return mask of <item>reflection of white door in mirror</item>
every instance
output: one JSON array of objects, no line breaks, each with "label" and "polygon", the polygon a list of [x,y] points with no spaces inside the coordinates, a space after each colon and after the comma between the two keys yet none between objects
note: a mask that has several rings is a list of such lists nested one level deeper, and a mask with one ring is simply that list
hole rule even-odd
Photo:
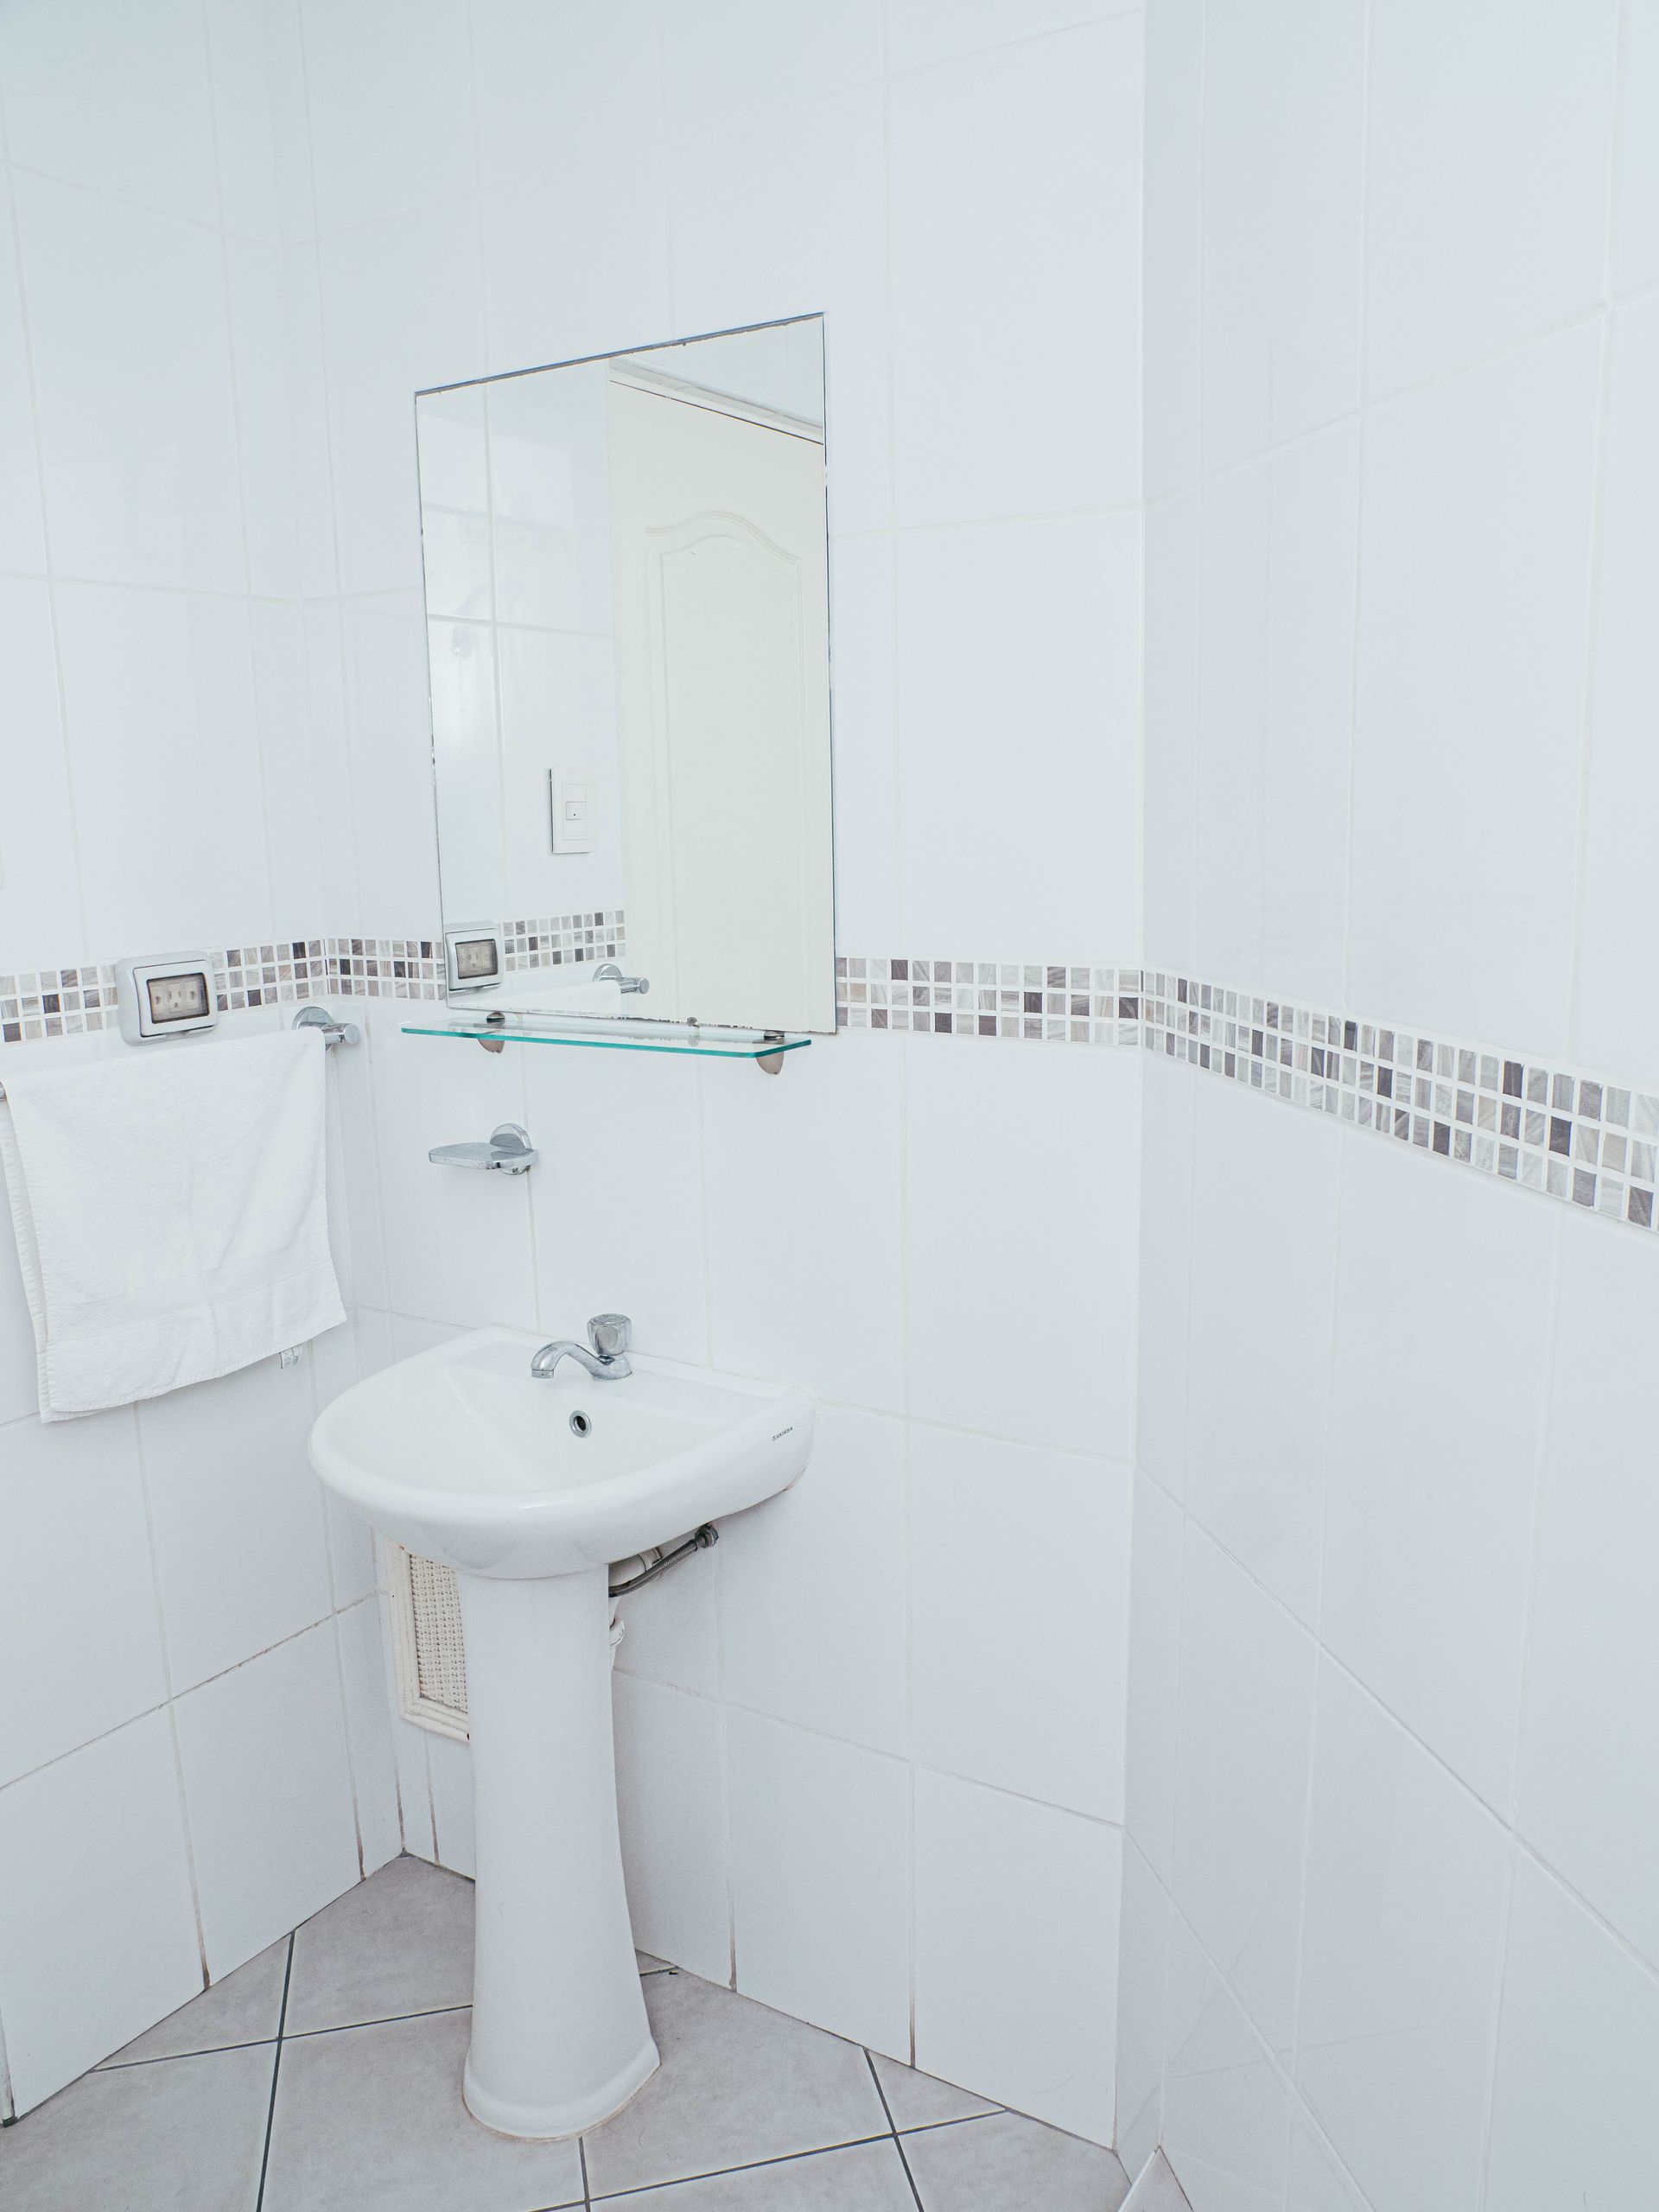
[{"label": "reflection of white door in mirror", "polygon": [[832,895],[823,449],[819,440],[766,419],[764,410],[732,410],[613,377],[610,392],[610,465],[618,715],[628,914],[628,966],[651,977],[654,997],[682,1019],[744,1024],[763,1007],[771,1027],[823,1031],[835,1027],[833,964],[818,953]]},{"label": "reflection of white door in mirror", "polygon": [[[496,972],[446,975],[470,1018],[617,1020],[823,1033],[835,1028],[823,319],[804,318],[504,376],[416,397],[440,871],[446,934],[499,935]],[[613,964],[651,988],[626,994],[604,972]]]}]

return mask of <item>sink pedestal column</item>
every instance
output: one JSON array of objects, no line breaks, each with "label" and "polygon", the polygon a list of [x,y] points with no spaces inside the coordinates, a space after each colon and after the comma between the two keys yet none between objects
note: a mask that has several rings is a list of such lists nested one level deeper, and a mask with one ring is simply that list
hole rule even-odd
[{"label": "sink pedestal column", "polygon": [[616,1808],[611,1704],[608,1572],[603,1567],[551,1580],[515,1580],[458,1576],[466,1649],[474,1802],[476,1945],[472,2035],[462,2090],[468,2110],[486,2126],[512,2137],[553,2138],[572,2135],[611,2116],[637,2092],[659,2063],[644,2005],[625,1893]]}]

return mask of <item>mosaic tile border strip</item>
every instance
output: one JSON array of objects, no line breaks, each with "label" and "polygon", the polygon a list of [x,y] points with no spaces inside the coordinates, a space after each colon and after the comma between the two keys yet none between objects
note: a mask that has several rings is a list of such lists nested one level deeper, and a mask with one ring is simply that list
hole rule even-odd
[{"label": "mosaic tile border strip", "polygon": [[444,996],[446,982],[443,949],[441,938],[414,939],[351,938],[325,940],[328,951],[326,981],[314,995],[372,996],[440,1000]]},{"label": "mosaic tile border strip", "polygon": [[1640,1230],[1659,1229],[1659,1090],[1421,1028],[1402,1028],[1160,969],[1111,969],[1046,963],[845,957],[836,959],[837,1026],[1050,1044],[1131,1044],[1381,1136]]},{"label": "mosaic tile border strip", "polygon": [[[1040,1043],[1141,1047],[1492,1177],[1648,1231],[1659,1227],[1659,1089],[1616,1082],[1604,1075],[1417,1028],[1399,1027],[1154,968],[845,955],[836,959],[839,1027]],[[358,996],[441,1001],[445,994],[442,939],[331,938],[232,947],[213,954],[220,1011],[313,999]],[[0,1043],[30,1041],[101,1029],[117,1022],[112,966],[103,965],[0,975]],[[508,925],[509,966],[575,963],[625,956],[622,910],[517,920]]]},{"label": "mosaic tile border strip", "polygon": [[849,956],[836,958],[837,1027],[1050,1042],[1135,1046],[1141,1042],[1141,969],[1069,964]]},{"label": "mosaic tile border strip", "polygon": [[621,908],[515,919],[505,923],[505,962],[509,971],[594,960],[626,958],[625,913]]},{"label": "mosaic tile border strip", "polygon": [[836,960],[838,1027],[1051,1043],[1136,1046],[1519,1186],[1648,1231],[1659,1226],[1659,1090],[1614,1081],[1604,1075],[1431,1032],[1376,1022],[1157,969],[848,956]]},{"label": "mosaic tile border strip", "polygon": [[[0,974],[0,1043],[15,1043],[100,1030],[118,1022],[112,964]],[[316,938],[230,947],[212,952],[220,1012],[334,995],[342,991],[342,948],[353,941]]]},{"label": "mosaic tile border strip", "polygon": [[1654,1230],[1659,1160],[1659,1093],[1548,1060],[1517,1056],[1427,1031],[1389,1026],[1154,969],[1146,975],[1145,1041],[1147,1049],[1497,1178],[1646,1230]]},{"label": "mosaic tile border strip", "polygon": [[[444,997],[445,969],[442,939],[328,937],[234,946],[212,951],[219,1012],[345,995],[435,1000]],[[0,975],[0,1045],[99,1031],[118,1023],[113,965],[99,964]],[[624,957],[626,942],[621,909],[512,922],[507,925],[509,969],[593,962]],[[522,956],[515,962],[511,947],[517,941]]]}]

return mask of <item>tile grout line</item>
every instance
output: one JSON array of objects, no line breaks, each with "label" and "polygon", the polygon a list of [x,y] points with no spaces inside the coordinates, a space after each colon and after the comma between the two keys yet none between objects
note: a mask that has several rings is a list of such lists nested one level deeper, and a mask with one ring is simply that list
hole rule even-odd
[{"label": "tile grout line", "polygon": [[[805,2161],[855,2148],[871,2147],[891,2139],[899,2139],[903,2161],[902,2139],[888,2133],[841,2140],[692,2174],[671,2177],[659,2181],[639,2183],[626,2190],[605,2193],[590,2200],[594,2212],[602,2205],[623,2204],[650,2194],[696,2183]],[[951,2120],[926,2123],[906,2133],[938,2133],[973,2125],[1001,2114],[1006,2108],[996,2107],[988,2113],[967,2114]],[[545,2212],[557,2212],[557,2208],[547,2208]]]},{"label": "tile grout line", "polygon": [[605,2193],[593,2202],[595,2210],[601,2204],[626,2202],[664,2190],[684,2187],[690,2183],[801,2162],[850,2149],[872,2146],[890,2139],[886,2134],[876,2134],[827,2144],[689,2175],[675,2176],[654,2182],[639,2183],[626,2190]]},{"label": "tile grout line", "polygon": [[255,2212],[263,2212],[272,2138],[282,2050],[291,1980],[296,1934],[289,1932],[273,2061],[270,2099],[255,2209]]},{"label": "tile grout line", "polygon": [[872,2082],[888,2125],[890,2135],[899,2156],[906,2180],[918,2212],[925,2212],[921,2196],[901,2140],[871,2051],[865,2046],[864,2053]]},{"label": "tile grout line", "polygon": [[[1560,1417],[1554,1388],[1546,1392],[1539,1408],[1534,1459],[1529,1554],[1523,1605],[1521,1661],[1511,1742],[1512,1757],[1506,1810],[1497,1974],[1491,1996],[1483,2097],[1478,2212],[1485,2212],[1492,2190],[1492,2161],[1504,2018],[1511,1992],[1517,1877],[1524,1860],[1520,1826],[1525,1801],[1540,1603],[1549,1495],[1551,1452]],[[1544,1373],[1557,1374],[1562,1332],[1566,1262],[1565,1233],[1557,1223],[1551,1245],[1549,1305],[1543,1354]]]},{"label": "tile grout line", "polygon": [[178,2061],[214,2056],[251,2049],[275,2048],[278,2038],[275,2036],[224,2044],[210,2045],[199,2049],[158,2054],[153,2056],[134,2060],[111,2059],[101,2062],[89,2071],[95,2075],[171,2064]]},{"label": "tile grout line", "polygon": [[[93,1745],[104,1743],[135,1724],[170,1712],[198,1692],[220,1681],[329,1624],[334,1616],[327,1613],[278,1639],[276,1643],[264,1647],[177,1691],[168,1690],[155,1702],[112,1724],[81,1743],[73,1745],[12,1777],[10,1780],[0,1785],[0,1789],[10,1789],[59,1765]],[[36,1422],[36,1414],[29,1411],[0,1426],[0,1433]],[[370,1602],[370,1598],[355,1600],[343,1611],[350,1611],[356,1605]],[[141,1465],[143,1462],[142,1433],[141,1430],[138,1446]],[[204,1981],[203,1991],[212,1985]]]},{"label": "tile grout line", "polygon": [[310,2039],[325,2036],[359,2032],[365,2030],[414,2020],[444,2017],[471,2010],[470,2003],[419,2009],[401,2014],[376,2016],[368,2019],[337,2022],[307,2030],[286,2031],[281,2039],[284,2041]]},{"label": "tile grout line", "polygon": [[[451,2016],[469,2008],[459,2005],[442,2006],[303,2031],[289,2030],[297,1929],[287,1936],[275,2037],[172,2052],[155,2058],[118,2063],[120,2071],[252,2049],[271,2048],[273,2058],[255,2212],[263,2212],[268,2190],[283,2047],[288,2040],[330,2037],[353,2030]],[[923,2202],[872,2052],[853,2042],[849,2047],[862,2050],[886,2123],[886,2133],[825,2142],[689,2175],[676,2175],[607,2193],[595,2200],[583,2138],[577,2138],[582,2197],[558,2200],[573,2212],[578,2202],[588,2212],[600,2202],[631,2201],[696,2180],[792,2164],[857,2147],[872,2147],[885,2140],[893,2140],[918,2211]],[[969,2113],[953,2120],[923,2122],[906,2133],[949,2131],[991,2114]],[[672,1974],[676,1968],[642,1969],[642,1974]]]},{"label": "tile grout line", "polygon": [[1040,2128],[1049,2128],[1052,2124],[1037,2120],[1032,2115],[1015,2112],[1010,2107],[988,2104],[985,2111],[962,2114],[943,2120],[916,2123],[898,2133],[901,2141],[919,2134],[935,2133],[971,2125],[996,2117],[1011,2117]]},{"label": "tile grout line", "polygon": [[[226,2052],[275,2046],[280,2041],[314,2039],[416,2020],[444,2017],[471,2010],[470,2003],[421,2009],[395,2015],[378,2015],[360,2020],[340,2021],[306,2030],[285,2031],[280,2037],[256,2037],[231,2044],[211,2044],[196,2049],[162,2053],[136,2060],[111,2059],[101,2062],[89,2071],[101,2073],[170,2064],[179,2060],[219,2056]],[[640,1980],[678,1972],[675,1967],[641,1970]]]},{"label": "tile grout line", "polygon": [[[232,2044],[207,2045],[195,2050],[157,2054],[150,2057],[130,2061],[105,2060],[90,2071],[128,2070],[137,2067],[169,2063],[178,2059],[216,2056],[224,2051],[270,2046],[280,2041],[309,2039],[431,2018],[439,2018],[471,2010],[470,2002],[414,2010],[393,2015],[376,2014],[359,2019],[337,2021],[309,2029],[289,2031],[268,2037],[256,2037]],[[640,1970],[639,1980],[677,1974],[680,1969],[668,1967]]]}]

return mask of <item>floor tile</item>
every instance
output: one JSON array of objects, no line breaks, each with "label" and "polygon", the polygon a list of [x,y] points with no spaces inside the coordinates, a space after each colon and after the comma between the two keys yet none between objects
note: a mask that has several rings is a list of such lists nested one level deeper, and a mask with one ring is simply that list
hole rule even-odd
[{"label": "floor tile", "polygon": [[997,2111],[1000,2107],[966,2091],[879,2054],[870,2054],[894,2127],[900,2132]]},{"label": "floor tile", "polygon": [[275,2038],[278,2030],[289,1940],[285,1936],[119,2050],[104,2065],[114,2066],[216,2050]]},{"label": "floor tile", "polygon": [[[1135,2212],[1192,2212],[1192,2207],[1160,2150],[1135,2179],[1135,2185],[1141,2191]],[[1293,2212],[1297,2212],[1302,2201],[1293,2181]]]},{"label": "floor tile", "polygon": [[662,2063],[658,2071],[620,2115],[587,2138],[588,2174],[595,2196],[886,2133],[887,2120],[861,2049],[686,1974],[647,1978],[643,1987]]},{"label": "floor tile", "polygon": [[582,2202],[581,2164],[575,2143],[531,2144],[493,2134],[469,2117],[461,2100],[461,2076],[470,2031],[470,2013],[453,2012],[305,2037],[283,2044],[263,2212],[523,2212]]},{"label": "floor tile", "polygon": [[1065,2212],[1117,2212],[1129,2188],[1122,2167],[1112,2152],[1010,2113],[909,2135],[904,2150],[925,2212],[1030,2212],[1033,2207],[1065,2208]]},{"label": "floor tile", "polygon": [[890,2140],[820,2152],[804,2158],[594,2201],[642,2212],[915,2212],[914,2200],[895,2145]]},{"label": "floor tile", "polygon": [[474,1886],[463,1878],[406,1856],[393,1861],[304,1923],[296,1932],[286,2024],[289,2035],[471,2004]]},{"label": "floor tile", "polygon": [[164,2064],[92,2072],[0,2133],[0,2202],[9,2212],[254,2212],[276,2052],[266,2045],[177,2059]]}]

